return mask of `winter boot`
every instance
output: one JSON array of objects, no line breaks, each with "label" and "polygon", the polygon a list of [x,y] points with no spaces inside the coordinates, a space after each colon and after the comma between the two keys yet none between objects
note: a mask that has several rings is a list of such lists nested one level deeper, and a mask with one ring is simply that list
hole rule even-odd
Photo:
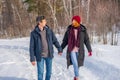
[{"label": "winter boot", "polygon": [[79,80],[78,77],[74,77],[74,80]]}]

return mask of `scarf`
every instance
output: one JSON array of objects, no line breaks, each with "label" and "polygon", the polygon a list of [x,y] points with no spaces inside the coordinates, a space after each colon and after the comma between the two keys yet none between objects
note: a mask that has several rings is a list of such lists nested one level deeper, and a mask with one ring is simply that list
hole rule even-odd
[{"label": "scarf", "polygon": [[[79,27],[75,27],[71,26],[68,38],[68,51],[71,52],[75,46],[79,48],[80,46],[80,36],[79,38],[80,30],[80,25]],[[77,31],[77,39],[75,39],[75,34],[74,29],[78,30]]]}]

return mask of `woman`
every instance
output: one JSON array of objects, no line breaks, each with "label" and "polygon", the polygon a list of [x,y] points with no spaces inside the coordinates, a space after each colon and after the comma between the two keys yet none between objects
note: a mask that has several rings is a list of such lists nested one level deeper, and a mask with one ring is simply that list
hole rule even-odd
[{"label": "woman", "polygon": [[84,60],[84,55],[85,57],[84,50],[84,44],[85,44],[88,50],[88,55],[91,56],[92,56],[92,51],[89,39],[86,28],[81,24],[80,23],[81,21],[80,16],[73,16],[72,20],[72,24],[68,26],[68,27],[65,33],[61,47],[62,47],[63,50],[68,44],[67,53],[67,57],[66,55],[67,59],[67,68],[72,64],[74,69],[74,73],[75,75],[74,80],[78,80],[79,74],[79,67],[82,66],[83,66]]}]

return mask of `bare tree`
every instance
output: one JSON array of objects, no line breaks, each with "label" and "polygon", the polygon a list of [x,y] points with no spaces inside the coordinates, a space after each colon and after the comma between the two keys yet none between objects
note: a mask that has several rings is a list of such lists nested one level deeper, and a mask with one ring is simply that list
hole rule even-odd
[{"label": "bare tree", "polygon": [[[61,29],[63,29],[70,24],[71,24],[71,19],[73,15],[77,15],[81,16],[82,20],[82,22],[81,23],[85,25],[87,28],[91,39],[94,43],[94,36],[96,36],[98,37],[98,41],[103,42],[103,44],[107,44],[110,39],[111,39],[111,43],[112,45],[117,44],[118,40],[117,37],[118,29],[117,29],[119,25],[118,24],[120,21],[120,0],[24,0],[24,2],[23,4],[23,0],[0,0],[0,37],[15,37],[19,36],[20,37],[29,35],[29,32],[35,27],[32,27],[36,24],[35,21],[36,16],[41,15],[45,15],[47,19],[49,25],[53,28],[55,32],[61,32]],[[110,35],[111,33],[111,38],[109,39],[108,35]]]}]

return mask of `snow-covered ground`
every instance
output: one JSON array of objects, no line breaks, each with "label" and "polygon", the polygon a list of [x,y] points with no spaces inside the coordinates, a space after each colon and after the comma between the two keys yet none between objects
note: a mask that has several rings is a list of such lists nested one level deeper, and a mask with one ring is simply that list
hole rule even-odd
[{"label": "snow-covered ground", "polygon": [[[1,39],[0,42],[0,80],[37,80],[37,76],[36,67],[32,66],[29,60],[29,38],[20,38],[22,39],[17,39],[7,40]],[[93,56],[92,57],[88,57],[87,55],[87,51],[86,50],[85,65],[79,69],[80,76],[80,80],[120,80],[120,60],[119,62],[120,56],[120,46],[102,45],[92,45],[93,52]],[[55,48],[55,52],[53,61],[52,76],[51,80],[73,80],[74,75],[73,71],[73,67],[71,65],[68,70],[66,67],[66,60],[65,55],[66,51],[64,49],[63,55],[61,56],[58,55],[56,50]]]}]

